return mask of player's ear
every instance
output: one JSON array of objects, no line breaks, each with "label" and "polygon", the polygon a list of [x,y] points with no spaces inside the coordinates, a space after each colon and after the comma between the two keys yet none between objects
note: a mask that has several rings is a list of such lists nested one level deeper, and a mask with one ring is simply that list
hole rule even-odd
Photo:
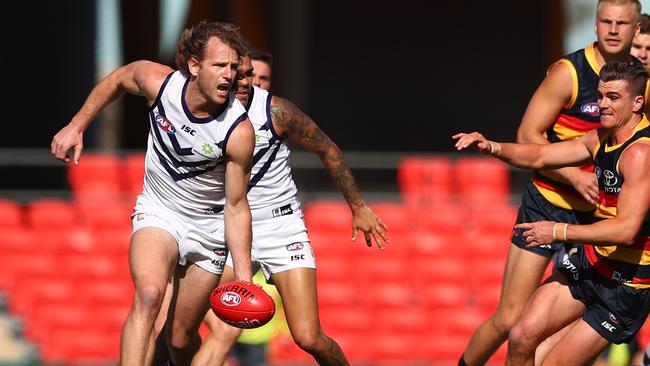
[{"label": "player's ear", "polygon": [[641,112],[645,103],[645,99],[644,96],[640,95],[638,95],[634,97],[633,110],[636,114],[637,113]]},{"label": "player's ear", "polygon": [[200,61],[198,60],[194,57],[190,57],[187,62],[188,64],[188,69],[191,75],[195,77],[197,76],[199,71],[199,67]]}]

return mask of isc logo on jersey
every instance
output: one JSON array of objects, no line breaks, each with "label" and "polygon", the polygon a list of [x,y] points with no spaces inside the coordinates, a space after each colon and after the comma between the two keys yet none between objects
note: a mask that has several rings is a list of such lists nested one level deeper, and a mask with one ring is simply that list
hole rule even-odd
[{"label": "isc logo on jersey", "polygon": [[580,111],[584,113],[591,116],[598,116],[599,114],[599,109],[597,103],[587,103],[582,105],[581,104]]},{"label": "isc logo on jersey", "polygon": [[230,291],[223,293],[220,298],[221,303],[222,303],[227,306],[233,307],[238,305],[241,303],[241,299],[240,295],[234,292]]},{"label": "isc logo on jersey", "polygon": [[161,115],[156,115],[155,119],[160,128],[165,132],[169,134],[174,134],[176,131],[174,127],[170,121],[165,117]]}]

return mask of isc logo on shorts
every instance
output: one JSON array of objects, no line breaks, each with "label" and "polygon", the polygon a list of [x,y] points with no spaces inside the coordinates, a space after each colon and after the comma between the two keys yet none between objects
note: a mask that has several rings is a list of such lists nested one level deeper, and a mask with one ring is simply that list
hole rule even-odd
[{"label": "isc logo on shorts", "polygon": [[274,208],[272,211],[272,215],[273,217],[277,217],[287,215],[294,213],[290,204],[288,204],[286,205],[278,208]]}]

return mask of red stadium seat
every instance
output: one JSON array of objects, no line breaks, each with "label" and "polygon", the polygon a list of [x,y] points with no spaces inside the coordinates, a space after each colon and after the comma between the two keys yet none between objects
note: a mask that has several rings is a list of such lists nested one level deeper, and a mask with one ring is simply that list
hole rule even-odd
[{"label": "red stadium seat", "polygon": [[145,172],[145,153],[141,153],[131,153],[124,157],[123,163],[125,170],[125,177],[126,193],[132,197],[134,202],[135,197],[142,192]]},{"label": "red stadium seat", "polygon": [[488,234],[501,235],[506,241],[510,237],[517,218],[518,208],[508,204],[497,204],[495,205],[484,206],[479,210],[471,211],[470,221],[473,232],[479,235],[484,235]]},{"label": "red stadium seat", "polygon": [[34,229],[62,230],[67,230],[79,225],[79,218],[73,205],[66,201],[58,199],[48,198],[33,201],[27,204],[26,209],[27,226]]},{"label": "red stadium seat", "polygon": [[366,333],[372,330],[377,322],[374,313],[361,306],[353,304],[343,304],[338,306],[322,305],[319,302],[321,323],[324,330],[329,334],[335,335],[337,334],[355,332],[362,333]]},{"label": "red stadium seat", "polygon": [[18,281],[23,278],[40,276],[44,278],[51,276],[55,276],[58,272],[60,268],[58,263],[55,257],[46,253],[35,253],[15,254],[3,263],[0,274],[2,274],[2,285],[11,292]]},{"label": "red stadium seat", "polygon": [[373,349],[372,356],[373,364],[384,365],[404,364],[409,365],[420,364],[424,357],[421,347],[419,346],[422,342],[427,341],[427,338],[423,338],[421,334],[396,333],[388,331],[378,332],[373,333],[372,338]]},{"label": "red stadium seat", "polygon": [[338,330],[335,332],[328,333],[339,345],[350,362],[350,363],[358,365],[367,365],[371,364],[376,346],[373,341],[368,341],[368,331],[357,331],[359,330],[346,331]]},{"label": "red stadium seat", "polygon": [[444,284],[448,283],[459,284],[463,284],[467,283],[471,269],[467,264],[465,259],[450,256],[446,257],[437,257],[431,258],[418,256],[411,265],[411,269],[413,275],[417,280],[418,286],[425,287],[431,284],[435,284],[440,283]]},{"label": "red stadium seat", "polygon": [[22,205],[18,202],[4,199],[0,199],[0,228],[4,230],[6,228],[20,228],[23,224],[23,209]]},{"label": "red stadium seat", "polygon": [[17,278],[9,299],[9,309],[14,314],[29,315],[36,311],[44,304],[52,305],[57,304],[63,305],[75,302],[75,292],[73,283],[55,277],[35,276],[28,276],[30,277]]},{"label": "red stadium seat", "polygon": [[401,194],[405,201],[411,205],[430,205],[450,201],[454,192],[453,164],[448,158],[442,157],[420,157],[415,156],[406,158],[399,163],[397,169],[397,179]]},{"label": "red stadium seat", "polygon": [[464,282],[456,283],[447,283],[437,282],[439,283],[422,284],[416,292],[417,298],[419,303],[430,311],[437,311],[443,308],[455,308],[467,306],[469,303],[471,298],[468,286]]},{"label": "red stadium seat", "polygon": [[469,228],[469,211],[468,207],[460,204],[439,204],[421,208],[413,217],[414,221],[417,226],[418,230],[423,231],[430,232],[434,234],[441,234],[460,235]]},{"label": "red stadium seat", "polygon": [[2,238],[0,241],[0,252],[3,254],[0,257],[0,271],[2,271],[2,265],[5,260],[11,260],[11,256],[14,254],[18,254],[33,253],[40,249],[39,246],[35,245],[35,238],[33,232],[26,228],[20,227],[2,228]]},{"label": "red stadium seat", "polygon": [[110,200],[106,201],[83,201],[75,203],[80,216],[89,229],[94,231],[120,229],[131,229],[131,215],[133,211],[133,204],[120,200]]},{"label": "red stadium seat", "polygon": [[456,333],[452,331],[446,334],[437,333],[430,336],[423,342],[421,344],[420,348],[426,364],[443,365],[453,365],[457,364],[460,356],[463,352],[469,340],[469,336],[456,334]]},{"label": "red stadium seat", "polygon": [[358,293],[358,289],[354,282],[348,281],[329,281],[319,280],[317,286],[319,305],[323,307],[328,307],[351,306],[355,304]]},{"label": "red stadium seat", "polygon": [[89,280],[111,280],[111,282],[116,283],[116,278],[124,278],[126,275],[122,273],[123,267],[112,258],[107,256],[101,256],[94,253],[72,253],[74,254],[61,255],[58,257],[62,267],[61,274],[70,280],[74,281]]},{"label": "red stadium seat", "polygon": [[416,257],[437,258],[466,258],[471,252],[471,246],[463,231],[453,233],[432,231],[419,231],[412,232],[410,241],[412,244],[414,251]]},{"label": "red stadium seat", "polygon": [[415,279],[411,276],[412,270],[412,264],[402,258],[397,258],[393,256],[372,253],[374,254],[357,258],[354,265],[354,272],[350,275],[364,285],[369,283],[386,282],[409,284]]},{"label": "red stadium seat", "polygon": [[102,202],[123,200],[129,196],[125,191],[124,183],[125,177],[122,160],[117,155],[94,153],[85,153],[81,159],[79,165],[69,165],[68,172],[68,179],[74,196],[74,200],[78,202],[87,201],[97,201]]},{"label": "red stadium seat", "polygon": [[[474,232],[467,236],[467,245],[471,247],[469,249],[472,256],[472,260],[482,258],[491,260],[497,260],[505,263],[511,245],[510,234],[494,233],[491,232],[483,233]],[[513,225],[510,225],[511,230]]]},{"label": "red stadium seat", "polygon": [[111,362],[115,362],[119,356],[119,333],[109,333],[92,329],[76,329],[57,329],[52,331],[44,344],[42,355],[44,360],[49,363],[60,364],[82,364],[86,365],[93,364],[107,364]]},{"label": "red stadium seat", "polygon": [[368,283],[358,291],[357,296],[368,309],[374,308],[375,309],[386,308],[399,309],[409,306],[413,306],[417,304],[417,295],[411,285],[407,283],[392,282],[384,283],[378,281],[373,283]]},{"label": "red stadium seat", "polygon": [[305,205],[303,210],[305,219],[306,226],[310,232],[321,232],[338,231],[351,232],[351,212],[345,201],[315,201]]},{"label": "red stadium seat", "polygon": [[372,313],[375,323],[374,329],[376,333],[410,334],[424,338],[426,337],[425,333],[427,333],[432,324],[428,321],[428,315],[430,310],[417,306],[407,306],[396,311],[395,309],[375,309]]},{"label": "red stadium seat", "polygon": [[479,204],[504,203],[509,201],[510,191],[510,170],[506,164],[495,159],[486,157],[459,157],[455,163],[458,192],[461,196],[462,201],[472,204]]},{"label": "red stadium seat", "polygon": [[413,226],[412,213],[411,215],[412,208],[404,204],[395,202],[374,202],[369,204],[370,206],[380,219],[388,226],[390,231],[388,234],[394,234],[410,230]]}]

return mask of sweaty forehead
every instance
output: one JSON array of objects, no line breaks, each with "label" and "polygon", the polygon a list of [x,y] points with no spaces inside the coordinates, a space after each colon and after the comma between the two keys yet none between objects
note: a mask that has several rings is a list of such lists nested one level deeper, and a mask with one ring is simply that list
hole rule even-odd
[{"label": "sweaty forehead", "polygon": [[600,80],[598,86],[598,91],[602,93],[602,94],[615,92],[619,94],[627,90],[628,82],[624,80],[616,80],[606,81]]},{"label": "sweaty forehead", "polygon": [[211,59],[217,61],[227,62],[232,63],[238,63],[238,54],[236,50],[228,45],[224,43],[217,37],[212,37],[208,42],[205,47],[205,51],[204,55],[206,59]]},{"label": "sweaty forehead", "polygon": [[631,5],[624,5],[605,3],[601,3],[597,10],[597,17],[606,19],[615,20],[625,20],[632,21],[635,15],[636,11],[635,7]]}]

